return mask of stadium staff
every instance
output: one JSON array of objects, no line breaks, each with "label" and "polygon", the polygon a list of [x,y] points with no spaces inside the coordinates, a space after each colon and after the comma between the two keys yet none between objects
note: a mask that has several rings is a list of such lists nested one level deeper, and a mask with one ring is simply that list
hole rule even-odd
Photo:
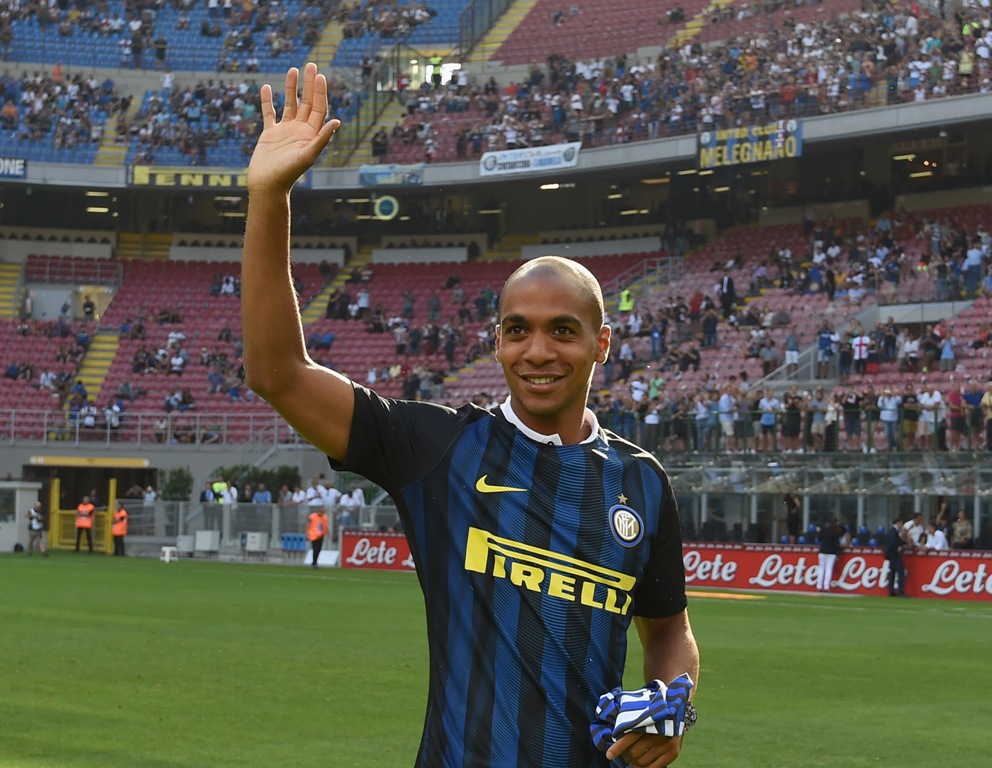
[{"label": "stadium staff", "polygon": [[658,768],[675,761],[694,711],[684,693],[675,737],[632,731],[598,751],[590,735],[600,697],[621,686],[629,623],[634,620],[643,649],[645,679],[671,681],[684,674],[698,678],[698,652],[687,614],[680,525],[675,498],[665,471],[651,454],[600,428],[586,405],[595,365],[606,360],[611,342],[597,279],[577,263],[551,256],[529,262],[509,277],[500,296],[495,351],[512,395],[490,411],[469,404],[457,410],[423,402],[389,401],[309,359],[290,273],[290,194],[295,181],[316,161],[340,122],[327,121],[327,82],[312,63],[307,65],[299,98],[297,69],[287,72],[283,115],[277,121],[270,85],[261,89],[263,128],[248,170],[249,203],[243,260],[242,295],[247,385],[273,405],[300,434],[327,454],[333,468],[358,472],[382,486],[394,499],[412,551],[427,606],[430,665],[427,715],[417,765],[435,768],[604,768],[617,757],[638,768]]},{"label": "stadium staff", "polygon": [[329,517],[324,507],[312,507],[312,510],[308,517],[307,538],[310,541],[313,555],[312,565],[313,569],[318,567],[318,560],[325,539],[329,530]]},{"label": "stadium staff", "polygon": [[114,547],[114,556],[125,556],[125,538],[127,534],[128,518],[128,514],[122,502],[118,501],[117,508],[113,514],[112,525],[112,532]]},{"label": "stadium staff", "polygon": [[81,539],[85,531],[89,553],[93,553],[93,528],[95,516],[95,507],[88,495],[83,497],[81,502],[77,507],[76,524],[76,536],[75,551],[80,552]]}]

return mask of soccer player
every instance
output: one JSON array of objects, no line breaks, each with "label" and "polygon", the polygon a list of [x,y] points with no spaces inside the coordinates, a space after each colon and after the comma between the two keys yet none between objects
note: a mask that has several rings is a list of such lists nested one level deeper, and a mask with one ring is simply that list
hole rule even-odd
[{"label": "soccer player", "polygon": [[698,653],[687,615],[678,510],[668,477],[653,455],[599,427],[586,403],[595,366],[607,360],[611,337],[597,280],[577,263],[550,256],[527,263],[508,279],[500,296],[495,348],[511,393],[507,401],[489,411],[469,404],[456,410],[428,403],[388,400],[309,359],[290,274],[290,188],[315,161],[340,123],[327,121],[327,83],[314,64],[307,64],[298,98],[299,72],[291,68],[286,77],[286,103],[280,120],[275,114],[271,87],[264,85],[261,94],[264,128],[250,163],[242,290],[247,385],[274,406],[301,435],[328,455],[332,467],[356,472],[383,486],[394,499],[415,560],[427,610],[430,663],[427,714],[416,767],[425,768],[604,768],[618,757],[639,768],[661,768],[677,758],[683,738],[636,732],[623,735],[602,754],[589,737],[599,697],[621,684],[629,623],[633,620],[644,651],[644,678],[670,682],[683,673],[698,679]]}]

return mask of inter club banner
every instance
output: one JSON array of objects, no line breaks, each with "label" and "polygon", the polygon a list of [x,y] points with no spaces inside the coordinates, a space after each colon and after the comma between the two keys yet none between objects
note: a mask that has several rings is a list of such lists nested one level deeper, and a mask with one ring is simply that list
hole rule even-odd
[{"label": "inter club banner", "polygon": [[[818,553],[813,547],[749,544],[718,544],[686,542],[683,556],[688,587],[718,587],[732,589],[815,592],[818,572]],[[973,551],[953,550],[903,555],[906,572],[906,593],[912,597],[992,601],[992,551]],[[851,548],[840,555],[834,569],[832,590],[841,594],[887,595],[890,578],[888,563],[880,550],[872,548]]]},{"label": "inter club banner", "polygon": [[348,568],[414,571],[415,567],[406,537],[402,533],[373,532],[357,529],[345,529],[341,535],[340,563],[342,567]]},{"label": "inter club banner", "polygon": [[484,153],[480,158],[479,171],[482,177],[573,167],[577,165],[581,142],[571,142],[562,144],[489,152]]},{"label": "inter club banner", "polygon": [[697,144],[698,169],[708,169],[798,157],[802,156],[802,120],[789,119],[762,124],[736,128],[703,130],[699,133]]}]

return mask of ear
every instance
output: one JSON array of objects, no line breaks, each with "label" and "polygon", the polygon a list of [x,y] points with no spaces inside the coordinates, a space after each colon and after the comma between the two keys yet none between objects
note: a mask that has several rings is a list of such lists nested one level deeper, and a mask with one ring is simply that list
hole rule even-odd
[{"label": "ear", "polygon": [[501,325],[497,324],[495,328],[495,334],[493,355],[496,362],[501,362]]},{"label": "ear", "polygon": [[604,325],[597,335],[597,345],[596,362],[599,364],[604,364],[608,358],[610,348],[611,334],[611,327],[608,325]]}]

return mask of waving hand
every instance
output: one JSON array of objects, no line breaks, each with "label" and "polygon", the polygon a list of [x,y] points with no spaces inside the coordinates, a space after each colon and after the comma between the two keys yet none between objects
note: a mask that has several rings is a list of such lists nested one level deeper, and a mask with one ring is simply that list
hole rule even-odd
[{"label": "waving hand", "polygon": [[267,189],[271,191],[288,191],[302,174],[314,164],[341,123],[336,119],[325,122],[328,109],[327,84],[325,76],[318,73],[315,63],[309,63],[304,67],[302,97],[298,97],[299,69],[291,68],[287,73],[285,83],[285,104],[281,119],[277,119],[271,86],[263,85],[260,93],[263,128],[248,168],[248,189]]}]

